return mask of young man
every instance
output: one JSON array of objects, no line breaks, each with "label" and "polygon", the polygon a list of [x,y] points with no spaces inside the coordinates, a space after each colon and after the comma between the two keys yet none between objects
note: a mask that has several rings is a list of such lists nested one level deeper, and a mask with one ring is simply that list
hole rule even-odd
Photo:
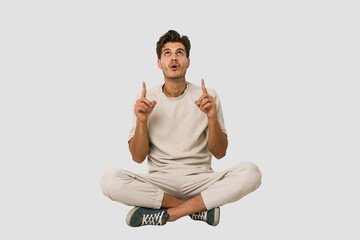
[{"label": "young man", "polygon": [[180,36],[175,30],[171,30],[159,38],[157,44],[158,66],[163,72],[165,83],[148,91],[144,82],[142,92],[135,104],[134,109],[133,126],[129,135],[129,147],[133,160],[138,163],[142,163],[147,156],[149,168],[149,174],[136,174],[122,169],[111,169],[102,176],[101,185],[103,193],[111,199],[134,207],[127,216],[126,221],[129,226],[162,225],[169,221],[174,221],[189,214],[194,220],[202,220],[215,227],[219,222],[220,216],[219,206],[236,201],[259,187],[261,183],[261,173],[256,165],[249,162],[241,163],[223,172],[214,172],[211,167],[212,154],[218,159],[225,156],[228,144],[227,136],[219,97],[215,91],[206,88],[203,79],[200,87],[186,81],[185,75],[190,63],[190,40],[185,36]]}]

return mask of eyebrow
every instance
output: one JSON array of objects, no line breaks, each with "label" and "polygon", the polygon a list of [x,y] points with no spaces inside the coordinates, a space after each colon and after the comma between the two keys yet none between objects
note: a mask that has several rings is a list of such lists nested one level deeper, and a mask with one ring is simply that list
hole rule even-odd
[{"label": "eyebrow", "polygon": [[[184,52],[186,51],[182,48],[178,48],[177,50],[176,48],[176,51],[180,50]],[[169,48],[167,48],[162,51],[163,52],[164,52],[168,50],[172,50]]]}]

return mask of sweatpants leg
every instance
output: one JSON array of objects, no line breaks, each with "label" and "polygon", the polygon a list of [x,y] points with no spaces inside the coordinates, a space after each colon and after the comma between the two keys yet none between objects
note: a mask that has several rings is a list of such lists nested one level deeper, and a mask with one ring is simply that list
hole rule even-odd
[{"label": "sweatpants leg", "polygon": [[159,209],[161,206],[164,194],[164,191],[149,182],[145,176],[141,176],[141,174],[135,174],[125,170],[119,169],[112,169],[105,172],[102,177],[100,185],[103,193],[112,200],[131,206],[137,206],[151,208],[155,209]]},{"label": "sweatpants leg", "polygon": [[206,207],[209,210],[215,207],[218,207],[228,203],[234,202],[238,200],[257,189],[260,185],[262,176],[260,171],[258,167],[254,164],[250,162],[245,162],[237,165],[223,172],[223,176],[220,179],[205,190],[200,193],[202,197]]}]

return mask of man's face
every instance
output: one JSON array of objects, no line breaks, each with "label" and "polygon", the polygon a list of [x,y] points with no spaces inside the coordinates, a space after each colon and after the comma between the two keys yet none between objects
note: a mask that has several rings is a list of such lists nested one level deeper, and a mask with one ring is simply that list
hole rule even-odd
[{"label": "man's face", "polygon": [[165,77],[165,78],[170,79],[180,79],[185,77],[186,71],[190,64],[190,60],[186,56],[185,48],[183,44],[179,42],[169,42],[164,45],[164,46],[161,53],[161,59],[158,59],[158,67],[162,70]]}]

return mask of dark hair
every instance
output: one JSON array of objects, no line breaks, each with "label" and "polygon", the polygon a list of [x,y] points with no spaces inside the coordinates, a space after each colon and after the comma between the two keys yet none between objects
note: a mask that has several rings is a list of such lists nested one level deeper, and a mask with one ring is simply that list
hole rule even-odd
[{"label": "dark hair", "polygon": [[189,58],[191,45],[190,42],[190,41],[187,36],[183,35],[184,36],[180,36],[180,35],[177,31],[173,30],[169,30],[169,31],[160,37],[157,43],[156,50],[158,58],[159,60],[161,57],[161,53],[162,49],[166,43],[171,42],[179,42],[183,44],[185,48],[186,56],[188,58]]}]

